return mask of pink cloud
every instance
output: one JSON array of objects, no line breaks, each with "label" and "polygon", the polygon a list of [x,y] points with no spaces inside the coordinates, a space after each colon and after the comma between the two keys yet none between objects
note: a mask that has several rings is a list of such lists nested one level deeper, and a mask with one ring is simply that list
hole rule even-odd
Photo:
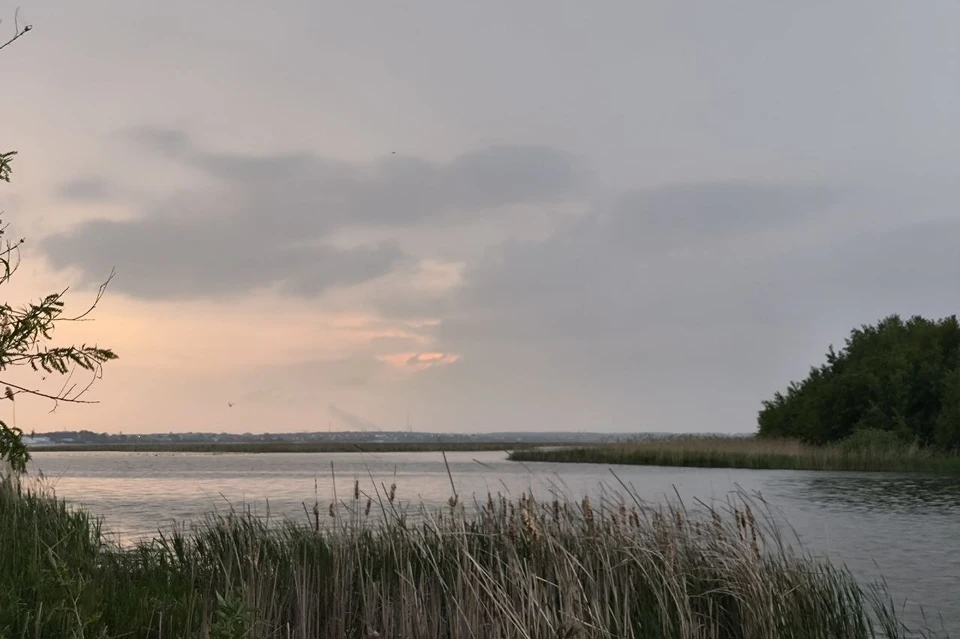
[{"label": "pink cloud", "polygon": [[419,371],[427,368],[452,364],[460,359],[460,355],[451,353],[439,352],[402,352],[379,356],[379,360],[397,369],[409,371]]}]

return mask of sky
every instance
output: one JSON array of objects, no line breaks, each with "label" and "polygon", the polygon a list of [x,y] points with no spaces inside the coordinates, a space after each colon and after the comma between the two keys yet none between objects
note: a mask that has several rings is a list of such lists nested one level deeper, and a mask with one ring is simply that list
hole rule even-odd
[{"label": "sky", "polygon": [[12,184],[0,186],[0,206],[12,233],[25,237],[22,267],[4,291],[8,301],[24,301],[69,286],[68,305],[81,311],[113,268],[117,272],[91,321],[64,326],[54,339],[110,346],[120,354],[88,396],[98,404],[57,407],[21,396],[0,408],[0,417],[36,431],[86,428],[97,432],[383,430],[413,429],[452,432],[508,431],[741,432],[753,431],[762,401],[821,362],[829,344],[840,346],[850,329],[894,313],[940,317],[955,313],[960,299],[960,124],[960,5],[952,0],[772,3],[767,1],[416,1],[400,3],[94,0],[0,0],[0,33],[12,35],[14,17],[34,30],[0,53],[0,148],[17,150]]}]

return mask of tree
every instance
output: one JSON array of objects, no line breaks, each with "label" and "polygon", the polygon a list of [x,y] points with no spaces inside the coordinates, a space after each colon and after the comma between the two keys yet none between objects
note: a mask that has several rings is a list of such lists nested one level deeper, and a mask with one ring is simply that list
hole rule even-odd
[{"label": "tree", "polygon": [[[18,306],[0,302],[0,399],[15,402],[18,395],[34,396],[52,402],[54,411],[60,403],[94,403],[83,397],[96,380],[101,377],[103,364],[117,357],[110,349],[87,345],[58,346],[53,343],[53,332],[60,323],[86,321],[101,299],[113,273],[98,290],[92,305],[76,316],[65,315],[64,299],[67,289],[47,295],[37,301]],[[0,462],[6,462],[16,474],[24,472],[30,456],[22,440],[22,430],[0,420]],[[19,266],[23,239],[14,241],[7,239],[8,225],[0,223],[0,286],[10,281]],[[0,181],[10,183],[16,151],[0,152]],[[17,384],[7,380],[10,372],[17,369],[27,369],[41,378],[37,384]],[[15,15],[14,36],[0,45],[1,51],[30,31],[30,25],[20,26]],[[43,391],[48,376],[58,375],[64,380],[57,390]],[[86,381],[73,381],[78,372],[86,374]]]},{"label": "tree", "polygon": [[960,324],[954,316],[936,320],[914,317],[906,321],[893,314],[875,324],[853,329],[840,351],[828,350],[825,365],[812,369],[808,377],[800,383],[791,383],[786,393],[777,393],[772,400],[764,402],[758,418],[759,434],[764,436],[795,437],[815,444],[836,441],[867,432],[942,448],[960,448]]},{"label": "tree", "polygon": [[952,449],[960,447],[960,370],[955,369],[950,372],[943,381],[943,394],[941,411],[937,417],[934,438],[937,445],[943,448]]}]

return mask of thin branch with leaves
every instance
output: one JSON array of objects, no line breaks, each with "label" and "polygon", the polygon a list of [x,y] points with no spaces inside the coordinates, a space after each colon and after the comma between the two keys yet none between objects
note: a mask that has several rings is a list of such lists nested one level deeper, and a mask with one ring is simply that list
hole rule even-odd
[{"label": "thin branch with leaves", "polygon": [[[65,323],[89,321],[91,313],[96,309],[113,277],[112,272],[99,288],[92,303],[79,315],[66,315],[64,297],[69,289],[47,295],[39,300],[16,307],[8,303],[0,303],[0,386],[3,390],[0,398],[15,402],[18,395],[32,396],[52,401],[54,411],[62,403],[90,404],[97,402],[83,398],[95,381],[101,379],[104,364],[118,356],[110,349],[88,344],[61,346],[52,344],[55,327]],[[0,420],[0,462],[6,461],[15,473],[23,473],[30,456],[22,440],[23,432],[16,425],[10,426]],[[8,283],[20,265],[23,238],[16,241],[5,239],[9,225],[0,224],[0,285]],[[25,385],[9,381],[7,373],[20,368],[27,368],[40,376],[40,382],[46,381],[49,375],[65,376],[59,391],[47,391],[42,388],[43,384]],[[0,181],[9,183],[16,151],[0,152]],[[0,46],[1,51],[31,30],[31,25],[21,26],[18,12],[14,17],[14,35]],[[89,373],[87,383],[73,381],[77,371]]]}]

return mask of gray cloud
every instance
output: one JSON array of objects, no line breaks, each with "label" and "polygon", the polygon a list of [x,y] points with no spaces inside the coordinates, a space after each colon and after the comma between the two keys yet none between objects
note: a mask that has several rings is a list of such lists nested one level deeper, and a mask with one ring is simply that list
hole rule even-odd
[{"label": "gray cloud", "polygon": [[415,338],[408,336],[394,336],[384,336],[376,337],[370,340],[371,347],[379,351],[409,351],[420,347],[420,343]]},{"label": "gray cloud", "polygon": [[850,328],[893,312],[941,315],[953,312],[960,300],[949,284],[960,277],[960,262],[952,242],[960,223],[955,218],[869,230],[861,221],[850,231],[846,218],[871,202],[863,193],[812,186],[772,186],[726,184],[679,187],[634,194],[539,241],[508,242],[465,271],[463,288],[438,306],[436,297],[425,300],[424,315],[444,318],[433,334],[438,348],[464,354],[462,364],[430,379],[455,401],[471,402],[461,388],[481,385],[504,402],[521,401],[512,388],[522,388],[529,404],[547,415],[564,405],[570,417],[585,401],[601,413],[660,416],[676,428],[688,430],[711,428],[750,430],[761,400],[818,361],[829,342],[840,342]]},{"label": "gray cloud", "polygon": [[267,231],[260,233],[256,227],[198,220],[153,217],[130,221],[96,221],[83,224],[72,232],[48,237],[43,244],[54,267],[80,266],[86,283],[94,283],[116,266],[118,273],[115,283],[118,289],[136,296],[148,298],[187,298],[238,294],[275,284],[296,295],[315,295],[332,286],[356,284],[383,275],[405,257],[398,246],[390,242],[344,249],[329,245],[299,247],[279,241]]},{"label": "gray cloud", "polygon": [[811,216],[822,214],[829,205],[834,204],[842,193],[842,189],[816,185],[768,185],[767,184],[731,183],[684,184],[628,193],[617,202],[609,218],[608,236],[635,248],[656,251],[746,234],[754,234],[766,230],[809,221]]},{"label": "gray cloud", "polygon": [[295,379],[309,379],[326,387],[348,388],[365,386],[376,380],[383,370],[383,363],[379,361],[371,354],[359,353],[346,357],[329,360],[317,360],[300,363],[290,366],[280,366],[269,375]]},{"label": "gray cloud", "polygon": [[[135,296],[168,298],[234,294],[277,283],[294,295],[311,296],[335,286],[356,284],[386,274],[406,258],[399,245],[388,239],[368,245],[345,247],[332,244],[328,236],[341,229],[406,227],[424,223],[467,222],[487,216],[505,206],[533,202],[544,202],[570,195],[583,183],[584,173],[575,158],[548,147],[498,146],[461,155],[445,165],[397,155],[363,167],[304,153],[257,156],[217,153],[198,148],[184,132],[140,127],[129,134],[140,146],[200,171],[215,182],[210,188],[185,191],[145,203],[140,217],[128,221],[88,221],[68,232],[48,237],[43,245],[54,267],[78,267],[89,282],[98,280],[115,265],[118,271],[117,287]],[[85,188],[73,185],[74,197]]]},{"label": "gray cloud", "polygon": [[960,278],[960,260],[955,239],[960,231],[960,219],[954,216],[907,222],[895,228],[870,229],[829,239],[804,251],[791,254],[779,260],[771,276],[781,290],[779,302],[784,311],[805,316],[813,315],[816,308],[810,301],[815,298],[819,304],[845,314],[858,311],[862,314],[861,322],[870,322],[888,313],[943,315],[954,314],[960,302],[960,294],[955,285]]},{"label": "gray cloud", "polygon": [[108,181],[101,177],[85,177],[68,181],[64,183],[58,188],[57,193],[60,197],[68,200],[85,201],[101,201],[109,198],[112,194]]},{"label": "gray cloud", "polygon": [[341,421],[351,429],[363,431],[378,431],[382,430],[378,425],[368,420],[340,408],[334,404],[328,405],[328,412],[332,417]]},{"label": "gray cloud", "polygon": [[177,129],[148,126],[141,126],[131,128],[125,132],[127,137],[149,149],[165,155],[179,155],[188,150],[190,146],[189,136],[185,131]]},{"label": "gray cloud", "polygon": [[[837,201],[839,191],[817,186],[802,187],[741,184],[674,186],[629,194],[607,209],[581,219],[543,241],[509,242],[488,253],[487,259],[466,269],[465,286],[457,297],[440,302],[452,315],[440,329],[450,338],[480,339],[487,331],[495,332],[495,339],[540,340],[551,337],[585,339],[591,344],[604,340],[618,342],[639,330],[702,323],[704,314],[766,310],[764,253],[772,248],[786,252],[790,246],[776,247],[779,239],[767,236],[771,231],[800,227],[794,238],[803,237],[803,227],[824,219],[824,212]],[[425,300],[424,316],[437,315],[439,299]],[[409,315],[411,303],[409,299],[402,310]]]}]

